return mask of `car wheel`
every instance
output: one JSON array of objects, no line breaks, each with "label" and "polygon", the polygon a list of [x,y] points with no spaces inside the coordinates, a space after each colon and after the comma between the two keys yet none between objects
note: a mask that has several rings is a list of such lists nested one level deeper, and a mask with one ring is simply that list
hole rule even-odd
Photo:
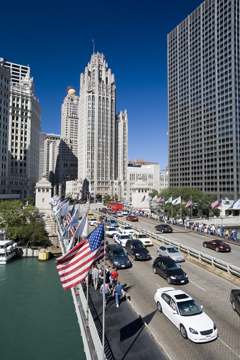
[{"label": "car wheel", "polygon": [[157,308],[159,312],[162,312],[162,307],[160,303],[161,302],[157,302]]},{"label": "car wheel", "polygon": [[153,267],[153,273],[156,274],[157,272],[156,267]]},{"label": "car wheel", "polygon": [[234,302],[232,302],[232,307],[234,311],[236,311],[236,307]]},{"label": "car wheel", "polygon": [[180,331],[183,338],[186,339],[188,338],[186,329],[185,328],[183,325],[180,325]]},{"label": "car wheel", "polygon": [[207,244],[204,243],[203,246],[205,248],[207,248]]},{"label": "car wheel", "polygon": [[219,252],[219,248],[217,246],[215,249],[216,252]]},{"label": "car wheel", "polygon": [[167,277],[167,280],[168,284],[171,284],[171,278],[169,277]]}]

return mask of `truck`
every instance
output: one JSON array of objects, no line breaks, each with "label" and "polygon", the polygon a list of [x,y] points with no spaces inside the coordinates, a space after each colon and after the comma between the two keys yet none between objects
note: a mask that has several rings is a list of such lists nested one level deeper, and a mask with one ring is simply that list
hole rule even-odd
[{"label": "truck", "polygon": [[123,209],[123,204],[112,202],[113,203],[109,203],[108,206],[109,209],[114,212],[117,212]]}]

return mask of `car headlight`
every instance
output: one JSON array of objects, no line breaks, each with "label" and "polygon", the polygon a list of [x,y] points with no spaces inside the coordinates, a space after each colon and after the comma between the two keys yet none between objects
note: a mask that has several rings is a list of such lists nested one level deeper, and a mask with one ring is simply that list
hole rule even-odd
[{"label": "car headlight", "polygon": [[128,260],[127,263],[128,264],[131,262]]},{"label": "car headlight", "polygon": [[214,322],[213,324],[213,329],[216,330],[217,328]]},{"label": "car headlight", "polygon": [[138,253],[135,254],[136,256],[140,256],[140,254]]},{"label": "car headlight", "polygon": [[188,278],[188,276],[185,272],[185,278]]},{"label": "car headlight", "polygon": [[118,262],[115,261],[114,264],[117,265],[118,265]]},{"label": "car headlight", "polygon": [[176,277],[175,276],[171,276],[171,279],[176,279]]},{"label": "car headlight", "polygon": [[189,331],[193,334],[198,334],[198,333],[195,329],[191,328],[189,328]]}]

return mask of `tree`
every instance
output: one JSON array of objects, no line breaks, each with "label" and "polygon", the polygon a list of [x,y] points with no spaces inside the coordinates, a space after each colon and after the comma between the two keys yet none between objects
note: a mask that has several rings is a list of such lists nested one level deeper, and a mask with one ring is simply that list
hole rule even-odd
[{"label": "tree", "polygon": [[100,202],[102,201],[102,195],[98,193],[96,195],[96,200]]},{"label": "tree", "polygon": [[35,201],[35,199],[33,197],[29,196],[28,196],[24,198],[25,203],[28,203],[28,205],[33,205]]},{"label": "tree", "polygon": [[6,235],[10,237],[13,240],[19,241],[20,240],[33,242],[37,240],[42,241],[48,241],[47,234],[44,227],[44,221],[38,211],[33,205],[29,205],[24,208],[22,202],[18,200],[13,201],[2,201],[0,204],[0,228],[5,229]]},{"label": "tree", "polygon": [[153,189],[151,193],[148,194],[152,197],[152,200],[157,194],[158,196],[158,191],[154,189]]}]

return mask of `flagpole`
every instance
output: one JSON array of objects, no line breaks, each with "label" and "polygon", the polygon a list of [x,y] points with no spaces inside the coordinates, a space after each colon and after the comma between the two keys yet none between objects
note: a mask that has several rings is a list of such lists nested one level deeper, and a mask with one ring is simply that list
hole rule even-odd
[{"label": "flagpole", "polygon": [[105,344],[105,295],[105,277],[106,279],[105,272],[106,259],[105,257],[106,239],[106,234],[105,225],[105,221],[104,223],[104,262],[103,279],[103,320],[102,337],[102,360],[106,359],[105,358],[104,346]]},{"label": "flagpole", "polygon": [[[88,327],[89,323],[89,304],[88,300],[89,296],[88,287],[88,279],[89,273],[87,273],[87,296],[86,298],[87,302],[87,306],[86,315],[87,313],[86,320],[86,327]],[[87,220],[88,218],[90,204],[88,204],[87,215]]]}]

